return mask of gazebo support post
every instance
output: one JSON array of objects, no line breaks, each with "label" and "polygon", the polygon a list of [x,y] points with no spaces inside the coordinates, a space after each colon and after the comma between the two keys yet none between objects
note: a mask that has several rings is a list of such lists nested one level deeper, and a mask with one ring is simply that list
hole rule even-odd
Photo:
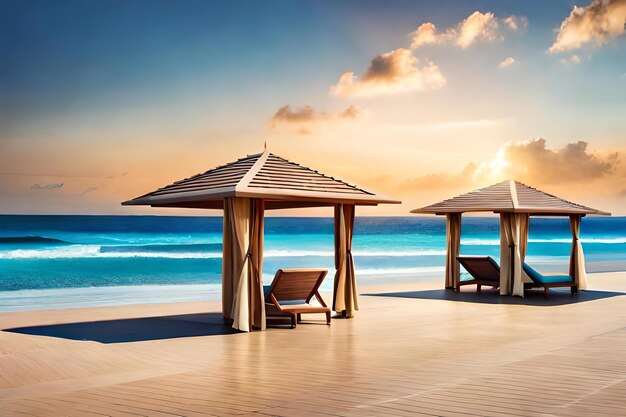
[{"label": "gazebo support post", "polygon": [[510,270],[509,275],[510,273],[509,280],[509,295],[513,295],[514,280],[515,270],[515,244],[511,244],[510,246],[509,244],[510,254]]},{"label": "gazebo support post", "polygon": [[356,284],[354,261],[351,253],[355,212],[355,204],[337,204],[334,208],[334,231],[335,253],[335,265],[336,271],[334,279],[334,287],[332,309],[347,318],[353,318],[355,310],[358,310],[358,294]]},{"label": "gazebo support post", "polygon": [[460,292],[460,265],[457,258],[460,253],[461,220],[462,214],[460,213],[450,213],[446,215],[446,258],[445,281],[445,289],[452,289]]}]

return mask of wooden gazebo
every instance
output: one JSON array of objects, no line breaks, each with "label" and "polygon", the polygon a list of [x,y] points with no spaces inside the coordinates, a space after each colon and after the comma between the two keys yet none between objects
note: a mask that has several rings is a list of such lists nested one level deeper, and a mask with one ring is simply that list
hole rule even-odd
[{"label": "wooden gazebo", "polygon": [[461,217],[463,213],[474,212],[492,212],[500,215],[500,295],[524,296],[524,283],[529,281],[522,269],[527,249],[529,221],[529,216],[568,216],[570,220],[572,243],[569,272],[578,289],[587,289],[587,281],[583,249],[579,239],[581,218],[586,215],[611,215],[609,213],[568,201],[513,180],[509,180],[412,211],[412,213],[446,215],[447,244],[446,257],[445,288],[458,290],[460,286],[460,266],[457,259],[460,251]]},{"label": "wooden gazebo", "polygon": [[396,200],[386,198],[282,158],[266,150],[262,153],[248,156],[197,175],[179,181],[121,204],[126,205],[147,205],[156,207],[223,209],[224,215],[222,286],[222,307],[224,318],[233,322],[233,328],[245,331],[265,328],[265,313],[262,283],[264,216],[265,210],[311,207],[334,207],[335,231],[335,272],[333,302],[333,310],[352,318],[358,306],[354,264],[351,252],[355,206],[360,205],[374,206],[383,203],[401,203]]}]

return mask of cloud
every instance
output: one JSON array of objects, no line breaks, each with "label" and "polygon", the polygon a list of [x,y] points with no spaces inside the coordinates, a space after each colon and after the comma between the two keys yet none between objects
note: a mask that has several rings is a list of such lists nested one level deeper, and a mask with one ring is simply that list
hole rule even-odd
[{"label": "cloud", "polygon": [[437,44],[445,42],[445,37],[440,34],[437,34],[437,30],[435,25],[431,22],[427,22],[420,25],[416,31],[412,33],[412,39],[410,48],[414,50],[424,45]]},{"label": "cloud", "polygon": [[617,152],[603,157],[588,151],[588,142],[582,141],[569,143],[561,149],[551,150],[546,147],[546,140],[540,138],[534,140],[515,143],[505,146],[502,158],[507,163],[503,171],[509,176],[534,181],[540,181],[544,183],[570,183],[599,178],[612,173],[619,161]]},{"label": "cloud", "polygon": [[340,113],[340,117],[344,119],[353,119],[357,118],[359,114],[359,111],[355,106],[351,105],[350,106]]},{"label": "cloud", "polygon": [[82,192],[78,194],[80,195],[84,195],[87,194],[91,192],[97,191],[99,189],[96,187],[89,187]]},{"label": "cloud", "polygon": [[351,105],[344,110],[336,113],[320,112],[316,111],[312,106],[306,105],[300,108],[293,110],[290,105],[285,105],[277,110],[270,120],[269,124],[271,128],[285,128],[295,129],[296,132],[302,134],[309,134],[314,128],[323,124],[330,124],[339,121],[347,121],[356,119],[360,114],[359,110],[355,106]]},{"label": "cloud", "polygon": [[[489,185],[507,179],[515,179],[536,186],[551,185],[575,187],[600,179],[604,181],[615,173],[620,162],[618,152],[602,155],[588,150],[588,143],[584,141],[572,142],[559,149],[548,149],[546,139],[540,139],[506,144],[499,149],[493,160],[485,162],[470,162],[461,172],[431,174],[407,180],[400,187],[405,189],[437,190],[441,188],[461,191],[468,188]],[[616,182],[623,183],[622,175],[616,175]]]},{"label": "cloud", "polygon": [[400,48],[379,55],[372,59],[370,65],[362,75],[358,76],[352,71],[343,73],[336,84],[331,86],[330,93],[335,96],[352,97],[362,97],[402,93],[427,90],[439,88],[446,84],[446,79],[436,64],[431,61],[426,61],[424,65],[418,67],[419,60],[410,52],[426,45],[452,43],[464,49],[478,41],[492,42],[504,38],[499,26],[503,25],[516,33],[524,31],[527,25],[526,17],[510,16],[500,20],[491,12],[483,13],[476,10],[456,26],[440,33],[432,22],[423,22],[411,35],[410,49]]},{"label": "cloud", "polygon": [[490,12],[484,13],[475,11],[456,26],[439,33],[433,23],[429,22],[422,23],[412,34],[411,49],[415,50],[425,45],[452,43],[464,49],[467,48],[478,41],[491,42],[502,40],[504,36],[500,26],[503,26],[515,32],[520,33],[524,32],[527,26],[528,22],[525,17],[512,15],[499,20],[494,14]]},{"label": "cloud", "polygon": [[509,57],[500,62],[498,66],[500,68],[505,68],[511,66],[515,61],[516,60],[512,57]]},{"label": "cloud", "polygon": [[273,126],[283,123],[299,123],[311,121],[317,117],[313,108],[313,107],[307,105],[299,109],[295,110],[291,109],[290,105],[285,105],[279,109],[274,115],[271,120]]},{"label": "cloud", "polygon": [[575,6],[568,17],[562,22],[557,34],[555,42],[549,49],[549,53],[558,53],[577,49],[589,45],[597,47],[604,45],[611,39],[624,34],[624,26],[626,22],[626,0],[594,0],[591,4],[586,7],[581,7]]},{"label": "cloud", "polygon": [[358,77],[352,72],[345,72],[339,79],[338,83],[332,86],[330,91],[334,96],[353,97],[362,97],[434,89],[442,87],[447,82],[436,64],[429,62],[420,68],[417,67],[418,60],[408,49],[400,48],[393,51],[379,55],[372,59],[370,65],[362,76]]},{"label": "cloud", "polygon": [[33,184],[30,188],[32,190],[50,190],[59,189],[63,187],[64,185],[63,183],[59,183],[43,184],[35,183],[37,184]]},{"label": "cloud", "polygon": [[459,26],[458,34],[455,43],[462,48],[467,48],[477,40],[482,40],[492,42],[501,38],[498,31],[498,23],[493,13],[488,13],[484,14],[476,11],[465,19]]},{"label": "cloud", "polygon": [[528,19],[524,16],[518,16],[512,15],[502,19],[502,22],[511,30],[515,32],[525,32],[527,28],[528,24]]},{"label": "cloud", "polygon": [[559,62],[561,65],[565,65],[569,63],[578,64],[582,63],[581,62],[581,58],[577,55],[576,54],[572,55],[568,58],[563,58],[559,60]]}]

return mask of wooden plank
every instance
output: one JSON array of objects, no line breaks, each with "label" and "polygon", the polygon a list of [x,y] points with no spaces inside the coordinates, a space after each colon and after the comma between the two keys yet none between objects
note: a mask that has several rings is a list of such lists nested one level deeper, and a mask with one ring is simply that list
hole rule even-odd
[{"label": "wooden plank", "polygon": [[[623,296],[600,297],[592,302],[583,301],[552,305],[496,304],[391,296],[369,296],[360,298],[361,309],[354,320],[334,319],[332,326],[303,323],[293,330],[275,328],[248,334],[224,334],[108,344],[0,331],[0,374],[7,384],[0,388],[0,415],[79,415],[89,413],[124,416],[135,415],[331,415],[335,416],[368,415],[530,416],[541,415],[626,415],[626,359],[622,353],[626,347],[626,314]],[[138,317],[201,322],[206,311],[219,311],[220,302],[193,303],[0,314],[0,329],[63,323],[122,319]],[[439,279],[428,279],[414,283],[364,287],[360,290],[369,294],[430,291],[440,285]],[[590,276],[591,287],[619,294],[626,290],[626,272]]]}]

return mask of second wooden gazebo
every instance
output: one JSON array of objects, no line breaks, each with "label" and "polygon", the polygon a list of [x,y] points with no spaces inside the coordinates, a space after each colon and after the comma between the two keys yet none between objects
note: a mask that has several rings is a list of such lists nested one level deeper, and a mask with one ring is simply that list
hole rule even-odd
[{"label": "second wooden gazebo", "polygon": [[377,205],[381,203],[401,203],[396,200],[386,198],[282,158],[266,150],[262,153],[249,156],[172,184],[131,200],[121,203],[125,205],[149,205],[153,207],[166,207],[216,209],[224,210],[222,288],[222,307],[224,318],[233,322],[233,328],[245,331],[265,328],[265,313],[262,283],[264,217],[265,210],[311,207],[334,207],[335,233],[335,272],[333,302],[333,310],[342,313],[347,317],[352,317],[358,308],[354,263],[351,252],[355,205]]},{"label": "second wooden gazebo", "polygon": [[522,264],[525,258],[528,240],[529,216],[569,216],[572,235],[572,247],[570,257],[570,273],[578,289],[587,289],[587,281],[583,249],[579,239],[581,218],[586,215],[611,215],[609,213],[568,201],[513,180],[509,180],[412,211],[412,213],[446,215],[447,244],[446,258],[445,287],[459,290],[460,286],[460,266],[457,258],[460,252],[461,220],[462,213],[475,212],[494,212],[500,215],[500,295],[509,295],[524,296],[524,284],[525,280]]}]

